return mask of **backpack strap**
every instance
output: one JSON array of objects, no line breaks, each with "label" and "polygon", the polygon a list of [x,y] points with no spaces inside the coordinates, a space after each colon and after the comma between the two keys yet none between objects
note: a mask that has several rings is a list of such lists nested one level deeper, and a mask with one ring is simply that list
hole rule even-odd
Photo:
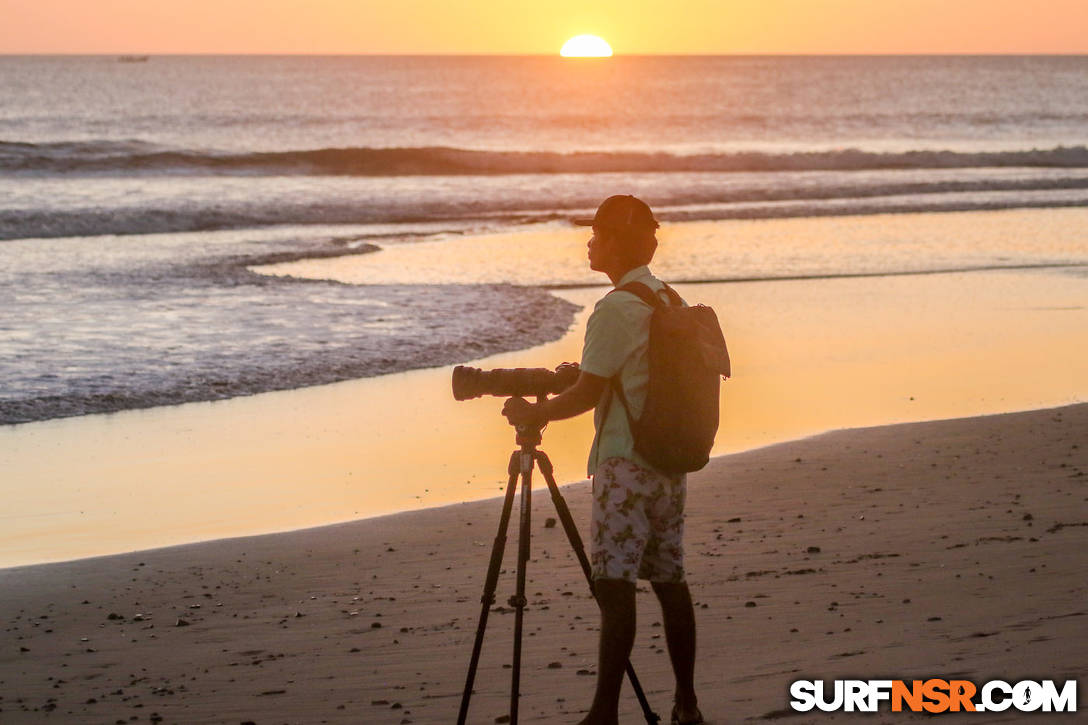
[{"label": "backpack strap", "polygon": [[612,394],[608,397],[601,419],[603,426],[607,421],[613,399],[618,397],[624,409],[628,423],[630,432],[634,435],[636,421],[633,418],[630,412],[630,408],[620,382],[618,374],[609,379]]},{"label": "backpack strap", "polygon": [[[654,293],[646,284],[639,282],[632,282],[621,287],[611,290],[609,294],[619,291],[627,292],[635,295],[642,301],[652,308],[657,308],[665,305],[666,303],[662,301],[658,294]],[[669,285],[664,284],[664,290],[669,298],[671,306],[681,306],[683,303],[679,295]]]},{"label": "backpack strap", "polygon": [[[611,290],[608,294],[620,291],[631,293],[653,309],[664,307],[670,304],[674,306],[682,306],[683,302],[679,295],[669,285],[664,284],[664,290],[669,298],[670,303],[665,302],[652,290],[646,284],[639,282],[631,282],[621,287]],[[634,434],[636,421],[634,420],[630,411],[630,406],[622,389],[619,372],[610,379],[613,396],[609,398],[602,416],[602,424],[606,421],[611,405],[612,397],[618,397],[624,409],[632,435]]]},{"label": "backpack strap", "polygon": [[667,284],[664,283],[664,289],[671,302],[672,306],[683,306],[684,304],[683,300],[676,291]]},{"label": "backpack strap", "polygon": [[[633,437],[635,430],[636,421],[633,419],[628,402],[624,393],[618,374],[609,380],[613,390],[613,396],[618,396],[624,409],[629,426],[629,430]],[[602,419],[602,425],[607,419],[607,415],[608,411],[606,408],[605,415]],[[609,404],[612,402],[610,398]]]}]

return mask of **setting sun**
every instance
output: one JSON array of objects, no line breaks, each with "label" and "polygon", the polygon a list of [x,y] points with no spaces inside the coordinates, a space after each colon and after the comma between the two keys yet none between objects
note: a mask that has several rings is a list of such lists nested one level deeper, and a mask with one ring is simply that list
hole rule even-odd
[{"label": "setting sun", "polygon": [[571,38],[563,46],[559,54],[564,57],[609,57],[613,55],[612,49],[606,41],[596,35],[580,35]]}]

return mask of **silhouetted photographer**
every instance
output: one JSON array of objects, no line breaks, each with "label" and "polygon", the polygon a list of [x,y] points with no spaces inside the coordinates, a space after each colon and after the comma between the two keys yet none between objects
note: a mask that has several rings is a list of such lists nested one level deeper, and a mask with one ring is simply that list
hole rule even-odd
[{"label": "silhouetted photographer", "polygon": [[662,607],[667,645],[676,679],[672,723],[702,723],[693,681],[696,639],[693,605],[683,566],[683,525],[686,473],[706,465],[718,422],[718,383],[731,372],[725,343],[713,311],[705,307],[690,308],[647,268],[657,247],[656,230],[659,225],[647,204],[632,196],[612,196],[603,202],[592,219],[575,220],[577,224],[593,227],[587,250],[591,269],[606,274],[615,287],[598,302],[588,321],[579,375],[573,384],[557,395],[534,404],[516,396],[507,401],[502,412],[512,424],[538,427],[594,409],[595,435],[589,457],[588,473],[592,477],[593,503],[590,545],[594,591],[602,614],[596,695],[582,725],[616,724],[619,692],[635,635],[635,579],[648,579]]},{"label": "silhouetted photographer", "polygon": [[[616,288],[598,302],[586,328],[579,378],[568,390],[536,406],[516,397],[507,402],[502,412],[511,422],[538,425],[596,410],[588,474],[593,477],[593,514],[590,547],[596,598],[601,608],[601,632],[596,693],[583,725],[615,723],[620,686],[634,639],[634,579],[649,579],[663,611],[669,654],[677,681],[672,722],[702,723],[694,688],[695,644],[695,616],[683,567],[683,516],[685,471],[664,470],[646,458],[647,446],[636,445],[635,432],[644,418],[647,393],[654,384],[665,385],[651,374],[651,316],[661,306],[682,307],[682,299],[647,269],[657,247],[657,221],[649,207],[633,196],[613,196],[605,200],[592,219],[575,221],[594,229],[589,243],[590,269],[607,274]],[[715,318],[709,339],[721,341],[718,351],[709,351],[709,376],[717,384],[719,374],[729,375],[729,359]],[[663,421],[665,426],[682,427],[684,420],[713,408],[713,430],[717,429],[718,395],[704,395],[681,417]],[[647,290],[657,299],[646,300]]]}]

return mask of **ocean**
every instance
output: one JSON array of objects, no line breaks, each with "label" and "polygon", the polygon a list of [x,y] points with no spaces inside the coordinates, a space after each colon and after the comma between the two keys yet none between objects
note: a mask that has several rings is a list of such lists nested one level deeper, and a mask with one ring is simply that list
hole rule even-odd
[{"label": "ocean", "polygon": [[[145,62],[70,56],[0,58],[0,424],[231,397],[460,362],[557,339],[571,324],[577,307],[545,289],[593,284],[581,261],[537,244],[612,193],[633,193],[647,200],[664,223],[728,220],[1088,206],[1088,57],[619,57],[603,60],[518,57],[151,57]],[[669,261],[669,278],[681,282],[1088,264],[1083,238],[983,235],[961,244],[940,244],[900,231],[836,244],[775,236],[739,249],[712,235]],[[350,277],[323,274],[310,260],[358,261]]]}]

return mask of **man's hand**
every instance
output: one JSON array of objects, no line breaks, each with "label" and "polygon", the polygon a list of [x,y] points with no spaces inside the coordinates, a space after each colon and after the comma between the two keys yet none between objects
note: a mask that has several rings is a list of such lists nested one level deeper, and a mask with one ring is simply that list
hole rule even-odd
[{"label": "man's hand", "polygon": [[[600,399],[609,382],[607,378],[581,371],[576,382],[564,392],[537,404],[532,404],[520,397],[512,397],[505,402],[502,413],[513,426],[524,425],[541,428],[550,421],[569,418],[592,409]],[[564,363],[563,367],[577,365],[573,363]]]},{"label": "man's hand", "polygon": [[511,425],[520,426],[542,427],[547,422],[544,418],[543,413],[538,405],[533,404],[520,397],[512,397],[505,402],[501,413],[507,418]]}]

